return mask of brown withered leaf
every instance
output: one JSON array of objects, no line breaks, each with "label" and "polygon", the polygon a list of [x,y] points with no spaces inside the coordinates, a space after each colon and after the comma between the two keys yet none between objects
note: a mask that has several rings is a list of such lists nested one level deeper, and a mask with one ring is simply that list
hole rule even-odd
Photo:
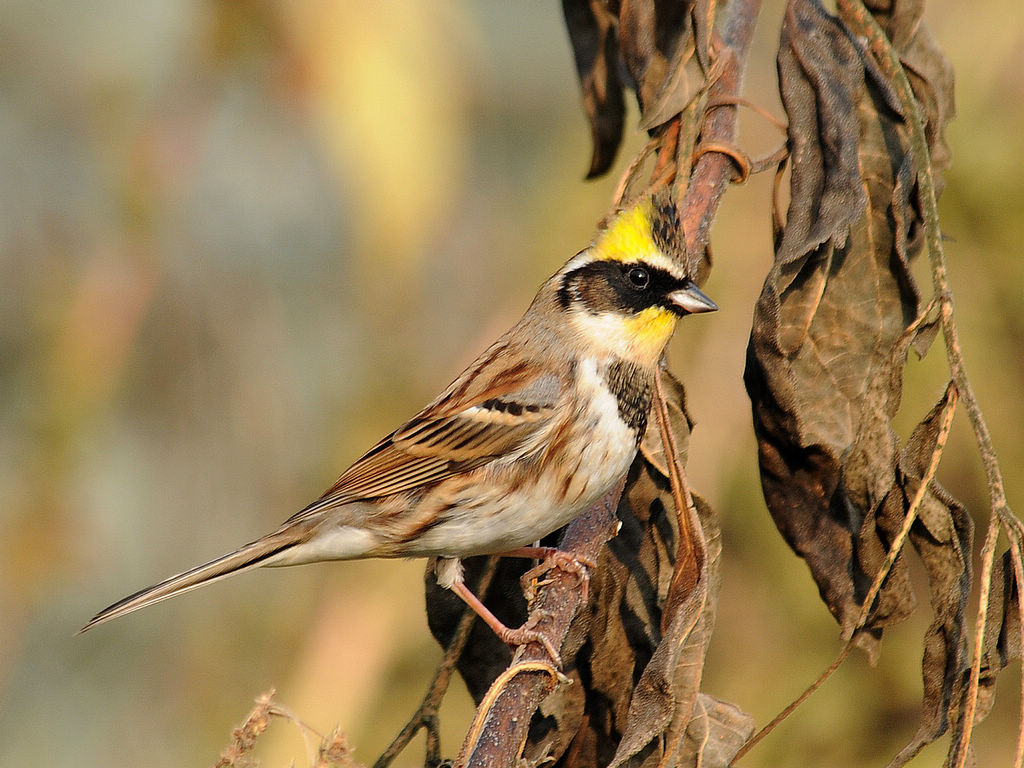
[{"label": "brown withered leaf", "polygon": [[696,0],[693,13],[694,44],[698,62],[703,71],[708,72],[711,67],[711,40],[717,13],[717,0]]},{"label": "brown withered leaf", "polygon": [[[1012,550],[1008,548],[994,564],[983,643],[983,654],[979,682],[979,697],[977,718],[981,719],[987,715],[994,701],[996,679],[999,672],[1009,664],[1022,658],[1021,634],[1020,591],[1015,575]],[[1013,541],[1010,548],[1017,547],[1019,556],[1020,541]]]},{"label": "brown withered leaf", "polygon": [[593,142],[591,163],[587,179],[605,173],[613,162],[622,138],[625,110],[624,89],[628,87],[635,92],[641,112],[641,128],[652,131],[681,112],[702,86],[710,63],[710,42],[716,2],[709,0],[563,0],[563,12],[571,41]]},{"label": "brown withered leaf", "polygon": [[[908,132],[892,89],[842,24],[811,0],[791,0],[787,7],[778,62],[783,101],[788,114],[792,155],[791,200],[785,228],[776,234],[776,257],[755,309],[745,378],[752,401],[764,494],[775,523],[794,550],[806,560],[824,599],[848,638],[855,630],[864,596],[898,532],[933,452],[943,401],[921,422],[902,451],[891,424],[901,402],[903,371],[911,345],[923,354],[934,335],[934,322],[915,322],[921,305],[909,264],[922,248],[920,207]],[[917,735],[892,763],[899,766],[958,719],[966,660],[964,612],[970,581],[971,522],[964,509],[934,482],[930,484],[909,537],[928,573],[934,619],[925,636],[923,716]],[[916,69],[915,89],[931,121],[929,137],[938,144],[952,107],[948,69],[921,23],[919,2],[888,3],[883,21]],[[892,567],[858,641],[872,655],[884,627],[904,618],[915,608],[904,551]]]},{"label": "brown withered leaf", "polygon": [[[887,542],[884,532],[865,529],[865,522],[882,503],[892,483],[896,460],[896,439],[888,425],[899,404],[903,356],[893,353],[918,311],[918,295],[890,223],[891,211],[903,205],[896,192],[904,158],[890,156],[886,146],[906,146],[884,96],[866,82],[866,66],[851,66],[851,57],[861,55],[842,26],[811,0],[795,0],[787,7],[778,62],[783,99],[790,116],[789,135],[794,148],[791,197],[788,220],[755,311],[745,377],[753,405],[763,488],[772,517],[789,544],[807,561],[824,599],[846,632],[851,632],[873,572],[864,570],[858,551],[868,548],[871,561],[881,562]],[[904,565],[898,561],[884,591],[869,628],[876,630],[912,610]]]},{"label": "brown withered leaf", "polygon": [[[632,78],[642,112],[646,114],[647,109],[654,103],[670,71],[670,64],[685,45],[688,31],[689,14],[693,5],[692,0],[627,0],[619,6],[619,38],[624,63]],[[686,104],[687,99],[680,104],[680,109]]]},{"label": "brown withered leaf", "polygon": [[563,11],[573,50],[578,74],[583,94],[583,103],[590,125],[593,146],[590,166],[586,178],[593,178],[606,172],[613,162],[622,139],[625,111],[623,85],[619,78],[619,51],[616,31],[617,17],[602,0],[563,0]]},{"label": "brown withered leaf", "polygon": [[927,25],[923,23],[924,0],[870,0],[865,3],[892,42],[906,71],[925,118],[925,129],[929,147],[931,168],[936,187],[936,194],[941,194],[943,183],[942,172],[950,167],[952,157],[945,135],[945,128],[955,115],[954,79],[952,66],[939,47]]},{"label": "brown withered leaf", "polygon": [[790,123],[789,138],[792,167],[790,184],[792,199],[801,203],[790,206],[786,225],[776,249],[776,259],[784,264],[805,257],[810,251],[831,240],[838,246],[844,245],[849,228],[864,212],[868,200],[860,173],[859,152],[860,123],[857,108],[865,89],[864,68],[860,51],[841,25],[814,2],[791,2],[787,7],[782,30],[777,64],[783,101]]},{"label": "brown withered leaf", "polygon": [[[661,762],[665,746],[675,745],[694,716],[701,717],[696,707],[704,660],[714,621],[714,608],[708,606],[709,576],[713,576],[717,587],[717,573],[708,573],[707,560],[710,554],[703,540],[698,545],[698,560],[702,566],[695,589],[686,594],[669,591],[663,609],[662,621],[666,628],[632,692],[622,737],[609,767],[657,765]],[[695,497],[699,518],[691,519],[691,527],[698,529],[711,512],[703,499]],[[704,536],[715,537],[716,560],[720,550],[720,532],[707,523]]]},{"label": "brown withered leaf", "polygon": [[697,696],[693,713],[686,730],[685,739],[677,756],[676,766],[698,766],[702,768],[726,768],[731,765],[735,755],[752,735],[755,729],[754,721],[750,716],[733,705],[702,693]]}]

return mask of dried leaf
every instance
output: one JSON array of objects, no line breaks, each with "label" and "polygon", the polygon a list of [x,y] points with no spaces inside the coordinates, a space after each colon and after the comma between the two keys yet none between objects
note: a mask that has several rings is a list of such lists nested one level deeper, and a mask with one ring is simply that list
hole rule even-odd
[{"label": "dried leaf", "polygon": [[[625,109],[623,90],[627,85],[635,92],[641,112],[641,128],[652,131],[681,112],[703,85],[704,77],[710,66],[710,45],[715,3],[711,0],[701,0],[694,15],[695,0],[626,0],[620,3],[601,0],[563,0],[563,11],[572,45],[593,141],[592,159],[587,179],[605,173],[613,162],[622,138]],[[619,75],[629,78],[623,83]]]},{"label": "dried leaf", "polygon": [[994,702],[996,677],[1001,670],[1014,661],[1020,661],[1022,657],[1020,586],[1016,580],[1012,550],[1015,546],[1020,557],[1020,540],[1011,542],[1011,547],[994,563],[983,642],[983,653],[979,684],[980,693],[976,719],[984,719]]},{"label": "dried leaf", "polygon": [[844,245],[849,227],[864,213],[867,198],[860,171],[860,121],[857,108],[865,92],[864,64],[861,53],[842,25],[814,2],[804,0],[789,3],[783,25],[777,64],[784,106],[789,117],[789,138],[792,163],[791,193],[794,204],[790,206],[788,220],[775,258],[785,264],[800,258],[829,240],[839,247]]},{"label": "dried leaf", "polygon": [[703,768],[728,768],[739,750],[753,734],[755,728],[754,719],[731,704],[702,693],[698,695],[694,710],[694,714],[687,727],[685,738],[676,761],[677,766],[699,766]]},{"label": "dried leaf", "polygon": [[941,194],[943,183],[942,172],[950,167],[952,157],[945,135],[945,128],[955,115],[954,79],[952,66],[923,22],[924,0],[869,0],[865,4],[885,31],[898,52],[924,116],[926,136],[929,147],[931,169],[936,185],[936,194]]},{"label": "dried leaf", "polygon": [[[810,0],[793,0],[787,9],[778,64],[784,102],[790,115],[793,170],[789,216],[754,316],[746,377],[753,403],[765,494],[780,531],[809,564],[825,600],[847,633],[852,631],[862,597],[893,533],[882,519],[898,462],[896,439],[889,425],[899,406],[907,343],[925,348],[930,326],[905,334],[918,312],[918,293],[909,269],[909,259],[921,249],[914,231],[918,221],[904,125],[892,108],[892,95],[841,24]],[[874,631],[906,615],[914,605],[903,563],[898,560],[868,624]]]},{"label": "dried leaf", "polygon": [[[647,765],[650,760],[660,761],[659,748],[664,744],[673,745],[696,713],[695,707],[702,675],[704,658],[713,625],[714,609],[706,605],[710,588],[717,589],[717,568],[712,575],[707,566],[709,553],[705,548],[705,541],[693,542],[698,545],[698,560],[703,566],[696,588],[687,594],[669,592],[662,621],[667,628],[635,686],[629,705],[625,729],[609,768]],[[694,501],[700,511],[700,522],[692,521],[696,526],[705,525],[705,535],[715,535],[715,557],[720,553],[720,531],[711,528],[710,509],[702,499],[695,497]],[[713,575],[714,587],[708,585]]]},{"label": "dried leaf", "polygon": [[[960,729],[959,716],[966,683],[966,672],[969,665],[965,616],[971,583],[970,557],[974,527],[966,509],[933,480],[923,498],[916,521],[910,531],[910,540],[926,568],[931,596],[933,619],[925,634],[922,665],[923,687],[923,708],[921,722],[914,738],[893,760],[891,765],[902,765],[948,729],[951,723],[956,725],[950,753],[955,755]],[[931,461],[939,433],[941,416],[952,392],[949,386],[945,395],[913,432],[900,458],[900,480],[886,505],[889,526],[899,525]]]},{"label": "dried leaf", "polygon": [[656,92],[643,110],[639,127],[643,130],[651,130],[667,122],[682,112],[694,96],[703,80],[698,67],[692,66],[696,50],[691,42],[677,47],[672,59],[668,62]]},{"label": "dried leaf", "polygon": [[667,102],[678,106],[668,117],[679,113],[693,95],[689,80],[681,71],[689,57],[685,49],[692,47],[689,23],[693,0],[626,0],[619,9],[619,35],[623,61],[632,78],[644,121],[654,105],[660,102],[663,110]]},{"label": "dried leaf", "polygon": [[[903,204],[896,191],[904,157],[890,157],[887,145],[906,145],[882,92],[868,87],[860,54],[838,22],[808,0],[794,0],[787,11],[779,59],[780,77],[794,146],[791,200],[787,225],[756,308],[745,378],[754,409],[763,487],[770,511],[789,544],[807,561],[825,600],[847,634],[853,631],[862,598],[887,549],[888,537],[873,521],[894,480],[897,442],[888,424],[898,407],[908,328],[917,314],[918,295],[889,223],[892,210]],[[898,560],[868,627],[875,630],[906,615],[914,607],[903,564]],[[865,636],[861,641],[869,650],[874,644]]]},{"label": "dried leaf", "polygon": [[[848,638],[855,630],[865,592],[895,539],[935,449],[944,399],[917,427],[901,453],[891,422],[901,402],[903,371],[911,345],[922,354],[935,336],[935,322],[918,320],[919,296],[908,264],[922,248],[920,207],[908,133],[892,88],[839,21],[811,0],[791,0],[787,7],[778,63],[792,151],[791,201],[785,229],[777,233],[776,258],[756,307],[745,377],[753,405],[764,494],[776,524],[794,550],[806,560],[826,602]],[[933,620],[925,636],[923,714],[917,735],[892,763],[899,766],[955,722],[962,702],[966,665],[965,607],[970,585],[971,522],[964,508],[932,481],[908,537],[928,571]],[[887,4],[884,22],[917,70],[916,91],[933,123],[929,136],[937,149],[945,122],[952,113],[947,66],[920,22],[920,3],[909,0]],[[873,655],[883,628],[909,615],[915,605],[904,552],[895,560],[858,641]]]},{"label": "dried leaf", "polygon": [[625,110],[623,87],[618,75],[620,57],[615,28],[618,20],[602,0],[563,0],[563,9],[583,94],[583,103],[590,125],[593,149],[587,178],[593,178],[606,172],[613,162],[622,139]]},{"label": "dried leaf", "polygon": [[696,0],[692,16],[696,51],[698,62],[705,73],[711,69],[711,42],[717,10],[717,0]]}]

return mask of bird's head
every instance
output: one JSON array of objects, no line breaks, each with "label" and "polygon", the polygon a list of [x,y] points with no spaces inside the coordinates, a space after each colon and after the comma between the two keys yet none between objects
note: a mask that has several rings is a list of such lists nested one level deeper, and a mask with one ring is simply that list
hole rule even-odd
[{"label": "bird's head", "polygon": [[647,198],[638,204],[617,214],[598,235],[594,243],[567,263],[554,278],[560,308],[568,314],[569,323],[588,345],[644,366],[654,366],[671,336],[678,319],[684,315],[714,311],[718,306],[698,288],[685,272],[681,248],[678,244],[679,228],[674,204],[668,199]]}]

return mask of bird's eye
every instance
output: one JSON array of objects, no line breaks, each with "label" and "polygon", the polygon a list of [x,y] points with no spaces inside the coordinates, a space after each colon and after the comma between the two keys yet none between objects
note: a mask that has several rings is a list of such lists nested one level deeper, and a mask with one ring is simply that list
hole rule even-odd
[{"label": "bird's eye", "polygon": [[650,281],[650,277],[649,273],[646,269],[638,267],[633,267],[627,272],[626,276],[632,287],[639,289],[644,289],[648,287]]}]

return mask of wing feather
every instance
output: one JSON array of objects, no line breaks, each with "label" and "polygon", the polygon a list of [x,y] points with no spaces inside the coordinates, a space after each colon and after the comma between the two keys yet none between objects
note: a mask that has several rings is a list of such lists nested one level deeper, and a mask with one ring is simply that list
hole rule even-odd
[{"label": "wing feather", "polygon": [[351,466],[321,498],[288,520],[294,522],[328,508],[360,500],[367,500],[412,490],[420,486],[434,484],[458,473],[467,471],[519,450],[537,440],[552,426],[558,403],[566,389],[563,382],[553,373],[519,363],[511,369],[494,363],[497,356],[493,347],[480,360],[493,363],[482,368],[474,365],[422,412],[381,441]]}]

